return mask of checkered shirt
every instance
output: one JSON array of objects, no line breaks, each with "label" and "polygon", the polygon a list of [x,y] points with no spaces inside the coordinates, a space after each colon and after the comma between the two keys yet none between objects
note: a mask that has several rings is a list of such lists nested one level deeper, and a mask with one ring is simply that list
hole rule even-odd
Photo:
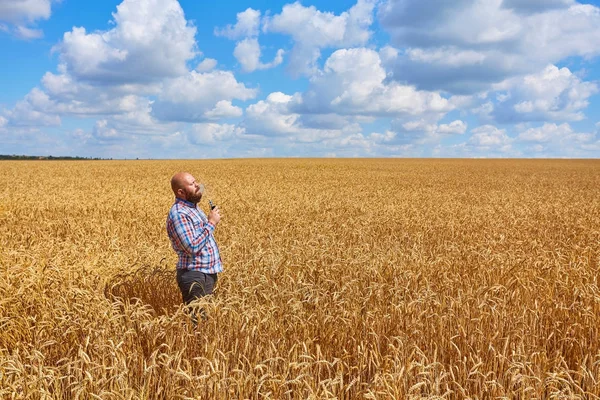
[{"label": "checkered shirt", "polygon": [[177,269],[186,270],[193,270],[211,274],[222,272],[222,262],[217,244],[213,235],[215,228],[213,224],[208,222],[206,215],[195,204],[182,199],[176,198],[175,202],[171,208],[167,218],[166,228],[173,248],[178,256]]}]

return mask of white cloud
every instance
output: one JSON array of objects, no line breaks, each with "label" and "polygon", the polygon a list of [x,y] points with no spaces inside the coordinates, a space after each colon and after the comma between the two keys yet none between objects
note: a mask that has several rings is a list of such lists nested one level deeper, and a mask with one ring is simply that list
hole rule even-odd
[{"label": "white cloud", "polygon": [[497,127],[490,125],[483,125],[472,130],[472,135],[466,144],[475,148],[479,151],[488,151],[505,153],[512,150],[512,143],[515,140],[509,137],[504,129],[498,129]]},{"label": "white cloud", "polygon": [[392,60],[394,60],[398,57],[399,53],[399,50],[391,46],[387,45],[380,49],[379,53],[382,63],[388,63]]},{"label": "white cloud", "polygon": [[145,134],[160,131],[165,124],[161,124],[150,116],[151,107],[151,101],[146,97],[128,93],[137,91],[127,85],[123,86],[117,86],[101,89],[89,84],[75,81],[69,75],[46,73],[42,79],[44,90],[37,88],[32,89],[24,99],[16,104],[13,109],[5,113],[10,125],[26,125],[39,126],[60,124],[60,116],[71,116],[83,118],[98,116],[107,121],[106,126],[98,126],[96,137],[108,137],[109,129],[115,129],[120,132],[134,134]]},{"label": "white cloud", "polygon": [[118,130],[108,124],[108,120],[104,119],[96,121],[93,131],[92,135],[97,139],[102,140],[114,140],[123,139],[124,137]]},{"label": "white cloud", "polygon": [[346,133],[354,133],[360,130],[360,126],[347,119],[336,127],[318,128],[303,125],[303,115],[292,111],[290,106],[299,100],[299,93],[292,96],[279,92],[275,92],[270,94],[267,98],[247,107],[244,120],[242,126],[248,134],[275,137],[284,137],[292,141],[301,142],[320,142],[326,139],[330,139],[339,137]]},{"label": "white cloud", "polygon": [[242,69],[247,72],[251,72],[257,70],[269,69],[282,64],[284,51],[279,49],[273,61],[266,64],[260,62],[261,50],[257,38],[246,38],[246,39],[239,41],[236,45],[234,52],[234,56],[242,66]]},{"label": "white cloud", "polygon": [[249,8],[244,11],[237,14],[237,21],[235,25],[228,25],[224,28],[215,28],[214,33],[218,36],[223,36],[233,40],[245,37],[253,37],[258,36],[259,32],[261,12],[250,8]]},{"label": "white cloud", "polygon": [[280,92],[270,93],[267,98],[249,106],[246,109],[246,116],[244,122],[245,129],[250,133],[261,135],[289,135],[297,132],[296,123],[300,115],[289,111],[289,105],[292,101],[293,97]]},{"label": "white cloud", "polygon": [[470,93],[489,89],[491,84],[516,76],[537,72],[546,65],[552,64],[571,56],[593,57],[600,54],[600,9],[594,6],[559,0],[544,1],[538,0],[504,2],[500,0],[460,0],[440,3],[433,7],[424,6],[420,0],[387,0],[379,8],[379,15],[382,25],[392,36],[392,44],[399,48],[407,50],[386,62],[393,71],[395,79],[412,83],[423,89],[441,89],[456,93]]},{"label": "white cloud", "polygon": [[215,28],[215,35],[220,36],[224,36],[230,39],[242,39],[237,42],[234,51],[234,56],[241,65],[243,71],[248,72],[273,68],[281,64],[283,60],[284,49],[279,49],[275,57],[271,63],[264,63],[260,62],[261,54],[261,49],[258,40],[261,12],[250,8],[243,12],[237,14],[237,22],[234,26],[230,25],[223,29]]},{"label": "white cloud", "polygon": [[256,97],[256,89],[247,88],[243,83],[238,82],[232,73],[228,71],[215,70],[210,72],[200,73],[192,71],[184,76],[166,81],[156,101],[152,106],[153,115],[160,120],[175,121],[200,122],[218,118],[231,117],[241,116],[241,109],[232,105],[230,100],[237,99],[244,101]]},{"label": "white cloud", "polygon": [[416,148],[413,144],[398,145],[393,143],[397,133],[390,131],[386,131],[383,133],[374,132],[369,134],[365,134],[360,132],[346,134],[336,138],[326,139],[319,143],[315,151],[327,157],[337,157],[392,156],[405,156],[415,152]]},{"label": "white cloud", "polygon": [[25,39],[35,39],[43,37],[43,33],[40,29],[36,29],[26,25],[34,24],[39,20],[46,20],[50,18],[51,14],[51,0],[0,0],[0,21],[4,21],[12,25],[12,27],[5,25],[0,25],[0,30],[11,33],[20,38]]},{"label": "white cloud", "polygon": [[79,143],[84,143],[84,144],[91,140],[94,136],[89,132],[85,131],[84,129],[78,128],[71,132],[69,136]]},{"label": "white cloud", "polygon": [[312,74],[317,70],[316,62],[320,57],[320,50],[325,48],[354,46],[366,44],[371,36],[370,27],[372,23],[375,0],[358,0],[356,4],[349,10],[338,15],[328,12],[318,11],[315,6],[306,7],[298,2],[284,6],[281,13],[265,18],[263,29],[266,32],[280,33],[290,35],[293,39],[295,44],[290,54],[289,69],[293,75]]},{"label": "white cloud", "polygon": [[113,14],[115,27],[108,31],[87,33],[84,27],[75,27],[64,35],[62,43],[55,48],[60,54],[60,59],[64,63],[66,71],[76,79],[100,83],[104,85],[155,81],[184,74],[187,70],[186,62],[197,54],[195,40],[196,28],[186,22],[182,9],[176,0],[146,0],[142,1],[124,0],[117,8],[117,12]]},{"label": "white cloud", "polygon": [[443,124],[439,125],[438,130],[439,133],[446,134],[457,134],[461,135],[465,133],[467,128],[467,124],[464,122],[460,120],[456,120],[448,124]]},{"label": "white cloud", "polygon": [[136,142],[138,138],[142,137],[148,140],[156,137],[160,137],[171,133],[177,129],[177,123],[166,123],[158,120],[151,115],[151,102],[144,98],[138,98],[133,97],[123,99],[122,110],[120,113],[108,114],[96,121],[93,129],[89,135],[86,131],[79,138],[91,144],[95,143],[100,144],[113,143],[117,141],[130,142]]},{"label": "white cloud", "polygon": [[91,85],[74,81],[67,75],[55,75],[47,72],[42,79],[45,91],[35,87],[24,99],[34,109],[41,112],[84,117],[99,115],[120,114],[148,107],[149,102],[148,98],[129,93],[136,92],[127,87],[117,87],[101,89]]},{"label": "white cloud", "polygon": [[[323,129],[342,129],[348,125],[349,118],[335,113],[323,114],[314,114],[311,113],[307,114],[300,114],[298,122],[303,126],[308,128]],[[358,122],[359,122],[359,118],[353,118]]]},{"label": "white cloud", "polygon": [[234,125],[228,124],[204,123],[194,124],[193,123],[191,132],[187,134],[190,142],[194,144],[212,144],[223,141],[227,141],[240,136],[244,134],[244,130],[241,128]]},{"label": "white cloud", "polygon": [[375,149],[374,145],[383,142],[396,142],[396,133],[392,131],[384,134],[363,135],[360,123],[365,122],[373,122],[378,117],[421,117],[425,136],[439,140],[442,135],[464,134],[467,128],[467,124],[459,119],[446,124],[437,125],[436,121],[454,108],[453,102],[444,98],[437,93],[418,91],[412,87],[386,82],[386,74],[382,67],[378,53],[370,49],[358,48],[335,51],[326,62],[323,70],[313,77],[307,92],[290,95],[279,92],[271,93],[267,98],[247,107],[243,124],[247,133],[261,135],[286,137],[292,140],[308,142],[335,143],[339,146],[346,147],[351,143],[355,144],[363,140],[372,144],[371,149]]},{"label": "white cloud", "polygon": [[386,73],[381,64],[379,54],[372,50],[364,48],[338,50],[332,54],[326,62],[323,71],[311,79],[310,87],[295,107],[299,112],[322,113],[329,113],[333,112],[346,115],[385,116],[412,115],[434,115],[439,117],[454,108],[451,102],[434,92],[419,91],[412,87],[399,84],[386,82]]},{"label": "white cloud", "polygon": [[467,124],[459,119],[446,124],[437,124],[434,120],[421,119],[419,120],[412,120],[405,122],[401,120],[396,120],[392,122],[392,128],[396,133],[395,142],[402,143],[406,143],[418,145],[430,145],[441,142],[444,138],[453,135],[463,135],[467,129]]},{"label": "white cloud", "polygon": [[545,11],[551,9],[560,8],[564,8],[575,4],[575,0],[503,0],[502,7],[524,13],[537,13]]},{"label": "white cloud", "polygon": [[12,126],[58,126],[62,123],[60,117],[48,109],[51,102],[47,95],[39,89],[35,88],[31,92],[27,94],[23,100],[17,102],[12,110],[5,111],[4,115],[7,122],[4,124]]},{"label": "white cloud", "polygon": [[574,131],[570,124],[564,123],[559,125],[552,123],[546,123],[541,126],[527,129],[521,131],[517,138],[527,150],[529,154],[546,157],[593,157],[597,158],[600,150],[600,139],[597,132],[591,132],[587,133]]},{"label": "white cloud", "polygon": [[43,37],[43,31],[39,29],[33,29],[22,26],[17,26],[14,31],[16,35],[20,38],[25,39],[37,39]]},{"label": "white cloud", "polygon": [[206,72],[212,71],[216,66],[217,64],[217,60],[210,58],[206,58],[196,66],[196,71],[201,73]]},{"label": "white cloud", "polygon": [[448,135],[456,134],[461,135],[465,133],[467,128],[467,124],[460,120],[456,120],[448,124],[443,124],[437,125],[437,124],[428,122],[424,120],[418,120],[416,121],[410,121],[402,124],[403,131],[412,132],[421,132],[426,133],[429,135],[445,134]]},{"label": "white cloud", "polygon": [[223,118],[240,117],[243,113],[242,109],[238,107],[232,105],[231,101],[225,100],[218,101],[213,109],[205,113],[206,118],[209,119],[214,120]]},{"label": "white cloud", "polygon": [[496,86],[497,89],[507,90],[509,94],[499,97],[499,102],[494,112],[496,119],[502,122],[529,121],[534,120],[580,120],[584,118],[583,111],[588,106],[590,97],[598,91],[598,84],[590,82],[585,82],[575,75],[567,67],[559,68],[551,64],[539,73],[528,75],[522,78],[514,78],[506,81]]},{"label": "white cloud", "polygon": [[524,142],[531,142],[544,144],[547,143],[553,143],[557,145],[562,145],[567,144],[569,145],[587,143],[591,142],[596,136],[592,133],[578,133],[574,132],[570,125],[566,123],[559,125],[552,123],[546,123],[542,126],[537,128],[530,128],[519,134],[517,138]]},{"label": "white cloud", "polygon": [[375,132],[370,134],[369,137],[374,141],[378,143],[384,143],[392,141],[396,136],[396,133],[389,130],[382,134],[378,133]]},{"label": "white cloud", "polygon": [[51,0],[0,0],[0,20],[17,24],[22,21],[34,22],[34,21],[42,19],[48,19],[51,14]]},{"label": "white cloud", "polygon": [[470,110],[473,114],[478,115],[483,119],[486,120],[491,118],[491,114],[493,113],[494,109],[494,105],[491,101],[487,101]]},{"label": "white cloud", "polygon": [[431,50],[427,49],[413,48],[407,50],[406,54],[411,61],[434,64],[437,64],[441,66],[459,67],[473,65],[481,65],[487,56],[479,52],[471,50],[462,50],[452,47],[446,48],[438,48]]},{"label": "white cloud", "polygon": [[[143,135],[162,135],[174,131],[177,121],[216,121],[227,118],[239,118],[243,113],[242,109],[232,104],[233,99],[246,100],[255,97],[257,90],[248,88],[236,80],[232,72],[215,70],[217,60],[205,58],[197,67],[197,71],[188,71],[186,64],[188,56],[195,54],[194,28],[187,24],[177,1],[142,0],[138,5],[132,0],[125,0],[114,13],[115,27],[109,31],[86,34],[84,28],[75,28],[64,35],[66,39],[59,47],[61,58],[57,73],[47,72],[41,80],[42,87],[32,89],[29,94],[12,109],[2,113],[8,126],[60,126],[62,116],[73,116],[83,118],[95,117],[99,120],[89,135],[99,141],[114,140]],[[134,77],[139,71],[152,72],[145,78]],[[149,39],[143,34],[150,26],[158,31],[151,31]],[[166,36],[150,43],[158,35]],[[162,63],[163,67],[145,65]],[[150,15],[149,20],[144,20],[146,14]]]}]

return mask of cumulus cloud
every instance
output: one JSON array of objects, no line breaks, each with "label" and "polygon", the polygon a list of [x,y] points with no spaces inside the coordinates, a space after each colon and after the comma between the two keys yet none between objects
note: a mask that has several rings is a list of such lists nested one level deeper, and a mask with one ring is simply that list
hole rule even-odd
[{"label": "cumulus cloud", "polygon": [[124,0],[117,8],[117,12],[113,14],[115,27],[109,30],[89,33],[82,27],[74,27],[71,31],[64,34],[62,43],[55,47],[67,73],[77,79],[106,85],[157,81],[169,77],[179,76],[187,72],[186,62],[197,55],[195,40],[196,28],[186,22],[181,5],[175,0],[146,0],[142,1]]},{"label": "cumulus cloud", "polygon": [[511,9],[516,11],[520,13],[538,13],[546,11],[552,9],[556,9],[565,8],[575,4],[575,0],[503,0],[502,5],[503,8]]},{"label": "cumulus cloud", "polygon": [[262,12],[249,8],[243,12],[237,14],[237,23],[234,25],[228,25],[224,28],[216,28],[214,32],[218,36],[224,36],[230,39],[241,39],[236,44],[233,55],[241,65],[244,72],[252,72],[256,70],[261,70],[273,68],[281,64],[283,60],[284,50],[279,48],[272,62],[264,63],[260,62],[261,54],[261,50],[258,39],[261,13]]},{"label": "cumulus cloud", "polygon": [[48,19],[51,14],[51,0],[2,0],[0,3],[0,20],[14,23],[18,23],[22,21],[27,21],[32,22],[41,19]]},{"label": "cumulus cloud", "polygon": [[524,129],[519,134],[516,139],[526,148],[529,153],[539,156],[552,157],[560,156],[579,157],[597,157],[600,143],[600,139],[597,132],[577,132],[567,123],[560,124],[550,123],[544,123],[542,126]]},{"label": "cumulus cloud", "polygon": [[266,99],[251,105],[246,108],[245,116],[242,126],[248,134],[273,137],[285,137],[289,140],[303,142],[319,142],[325,139],[338,138],[344,133],[360,131],[360,126],[348,119],[342,121],[338,120],[336,126],[325,126],[315,127],[314,123],[306,125],[304,124],[303,115],[293,111],[291,106],[299,100],[300,95],[296,94],[292,96],[279,92],[275,92],[268,95]]},{"label": "cumulus cloud", "polygon": [[501,158],[508,157],[518,157],[522,155],[521,149],[517,145],[517,141],[507,133],[506,129],[501,129],[493,125],[483,125],[471,130],[467,140],[461,143],[453,144],[447,144],[439,143],[431,148],[431,155],[438,157],[474,157],[478,158],[497,157]]},{"label": "cumulus cloud", "polygon": [[114,140],[123,139],[123,135],[118,132],[113,126],[109,126],[108,120],[104,119],[102,120],[96,121],[93,131],[93,136],[98,139],[103,140]]},{"label": "cumulus cloud", "polygon": [[238,82],[233,74],[228,71],[215,70],[210,72],[201,73],[193,71],[183,76],[166,81],[156,101],[152,106],[152,114],[160,120],[173,121],[200,122],[222,118],[239,117],[242,112],[241,108],[232,105],[230,100],[237,99],[244,101],[256,97],[257,89],[248,88],[242,83]]},{"label": "cumulus cloud", "polygon": [[275,92],[268,95],[266,99],[258,102],[247,107],[245,118],[243,124],[246,130],[251,133],[261,135],[287,135],[294,134],[297,130],[296,124],[300,114],[293,113],[289,110],[289,106],[292,101],[293,97],[280,92]]},{"label": "cumulus cloud", "polygon": [[523,142],[542,143],[553,143],[557,145],[570,144],[587,143],[593,140],[596,136],[592,133],[580,133],[574,132],[570,125],[566,123],[559,125],[552,123],[546,123],[542,126],[537,128],[530,128],[520,133],[517,138]]},{"label": "cumulus cloud", "polygon": [[388,130],[382,133],[376,132],[369,133],[357,132],[344,134],[338,137],[334,138],[325,139],[317,144],[315,142],[304,146],[315,154],[327,157],[400,157],[414,155],[421,150],[413,144],[396,144],[396,133]]},{"label": "cumulus cloud", "polygon": [[391,129],[396,133],[394,143],[422,145],[439,143],[445,138],[458,135],[464,135],[468,127],[467,123],[461,120],[455,120],[446,124],[438,124],[435,119],[428,120],[424,119],[406,121],[399,119],[392,121]]},{"label": "cumulus cloud", "polygon": [[16,36],[25,39],[34,39],[43,37],[42,30],[33,28],[37,21],[50,19],[51,13],[51,6],[52,0],[0,0],[0,20],[9,23],[10,27],[5,25],[3,30],[12,33]]},{"label": "cumulus cloud", "polygon": [[300,114],[299,118],[299,122],[305,127],[309,128],[322,129],[342,129],[348,125],[348,117],[333,113],[327,114]]},{"label": "cumulus cloud", "polygon": [[471,50],[462,50],[450,47],[427,50],[417,48],[412,48],[407,50],[406,54],[411,61],[424,63],[435,64],[442,66],[453,67],[460,67],[477,65],[481,65],[486,58],[485,54]]},{"label": "cumulus cloud", "polygon": [[17,26],[14,32],[17,37],[24,39],[37,39],[43,37],[43,31],[39,29],[33,29],[22,26]]},{"label": "cumulus cloud", "polygon": [[544,1],[460,0],[452,2],[442,2],[433,7],[417,0],[387,0],[379,8],[379,17],[382,24],[392,37],[392,44],[399,50],[397,56],[387,60],[387,64],[392,71],[394,79],[412,83],[423,89],[440,89],[455,93],[471,93],[490,89],[491,84],[516,76],[537,72],[545,66],[571,56],[591,57],[600,54],[600,9],[594,6],[559,0]]},{"label": "cumulus cloud", "polygon": [[217,142],[226,141],[242,136],[244,133],[243,129],[234,125],[228,124],[206,123],[201,123],[199,124],[193,124],[191,131],[188,135],[188,137],[191,143],[200,145],[207,144],[213,144]]},{"label": "cumulus cloud", "polygon": [[442,134],[457,134],[461,135],[465,133],[467,129],[467,124],[464,122],[460,120],[456,120],[448,124],[442,124],[438,126],[438,130],[437,131]]},{"label": "cumulus cloud", "polygon": [[148,134],[163,133],[172,128],[171,122],[184,121],[199,122],[241,117],[243,110],[231,103],[235,99],[246,100],[256,96],[256,89],[249,89],[237,81],[232,73],[215,69],[217,61],[208,57],[198,64],[195,71],[188,71],[186,61],[196,53],[194,36],[195,28],[187,23],[177,1],[146,0],[142,1],[124,0],[114,13],[115,27],[109,31],[87,34],[84,28],[75,28],[66,34],[58,49],[61,61],[57,73],[48,72],[43,76],[40,88],[35,88],[11,110],[3,113],[8,125],[60,125],[60,116],[93,117],[101,118],[92,134],[95,138],[104,140],[120,138],[125,134]]},{"label": "cumulus cloud", "polygon": [[[20,103],[25,103],[33,110],[47,115],[51,114],[68,115],[82,117],[128,113],[132,111],[147,108],[150,102],[146,97],[135,95],[135,91],[128,87],[98,88],[87,83],[74,81],[69,75],[61,74],[57,75],[47,72],[42,79],[43,89],[35,87]],[[14,114],[12,119],[17,118]]]},{"label": "cumulus cloud", "polygon": [[[258,87],[243,82],[214,58],[205,58],[195,43],[196,28],[187,21],[177,0],[124,0],[117,8],[107,30],[93,31],[74,26],[54,48],[59,60],[58,71],[45,73],[39,84],[11,109],[0,111],[0,133],[33,131],[41,127],[56,127],[69,118],[93,118],[95,125],[82,129],[68,128],[75,140],[127,154],[125,149],[130,143],[140,151],[146,144],[159,145],[175,154],[189,156],[187,146],[209,147],[212,156],[325,154],[349,156],[423,155],[514,156],[526,148],[528,155],[598,155],[600,122],[595,133],[581,133],[594,128],[593,122],[582,122],[574,129],[564,121],[585,121],[584,112],[598,90],[598,82],[584,81],[585,72],[557,66],[559,60],[572,56],[594,57],[600,53],[600,8],[570,0],[460,0],[432,5],[414,0],[359,0],[347,11],[335,15],[298,2],[285,5],[278,14],[249,8],[237,14],[235,23],[214,30],[215,34],[236,42],[231,46],[241,72],[271,69],[284,63],[284,52],[266,41],[268,35],[280,34],[292,39],[285,57],[293,76],[307,76],[305,89],[296,93],[281,89],[251,102],[259,93]],[[34,22],[44,18],[0,19],[0,29],[32,38],[41,34]],[[371,29],[376,5],[381,23],[391,35],[391,45],[373,47]]]},{"label": "cumulus cloud", "polygon": [[237,14],[237,21],[235,25],[228,25],[224,28],[215,28],[214,33],[218,36],[223,36],[233,40],[251,36],[257,36],[259,32],[261,12],[251,8],[249,8],[244,11]]},{"label": "cumulus cloud", "polygon": [[480,152],[497,152],[506,153],[511,151],[514,139],[508,136],[505,129],[498,129],[497,127],[490,125],[484,125],[471,130],[472,134],[467,143],[469,146]]},{"label": "cumulus cloud", "polygon": [[58,126],[62,123],[60,117],[48,109],[51,102],[47,95],[42,91],[36,88],[26,95],[24,99],[16,103],[15,107],[11,110],[5,111],[4,115],[6,120],[5,125],[10,126]]},{"label": "cumulus cloud", "polygon": [[343,147],[363,140],[372,144],[371,149],[385,141],[392,141],[394,146],[398,140],[403,141],[402,137],[397,137],[393,129],[385,134],[364,135],[361,125],[364,122],[373,122],[379,117],[401,118],[420,117],[420,126],[411,126],[408,122],[403,132],[420,130],[412,137],[426,136],[439,138],[445,135],[464,134],[467,128],[466,123],[460,120],[438,125],[436,121],[455,108],[453,101],[443,98],[439,93],[419,91],[412,87],[386,81],[386,73],[381,64],[379,53],[369,48],[339,49],[331,55],[325,63],[323,70],[311,78],[308,90],[290,95],[279,92],[271,93],[267,98],[249,106],[246,109],[243,125],[247,133],[277,137],[283,137],[306,142],[314,141],[336,143]]},{"label": "cumulus cloud", "polygon": [[435,92],[420,91],[411,86],[402,85],[394,82],[388,83],[386,72],[382,65],[379,54],[371,49],[361,48],[336,50],[328,59],[322,71],[311,79],[310,87],[295,106],[295,110],[305,113],[337,113],[345,115],[385,116],[414,115],[432,115],[441,116],[454,108],[451,102]]},{"label": "cumulus cloud", "polygon": [[321,49],[355,46],[367,43],[372,34],[369,28],[373,21],[374,0],[358,0],[356,4],[347,11],[338,15],[328,12],[321,12],[313,6],[306,7],[298,2],[284,6],[281,13],[266,18],[263,29],[264,31],[284,34],[291,36],[294,42],[294,46],[290,54],[289,67],[290,72],[295,76],[314,73],[317,69],[316,63],[321,54]]},{"label": "cumulus cloud", "polygon": [[206,58],[196,66],[196,71],[201,73],[206,72],[208,72],[214,69],[217,65],[217,60],[210,58]]},{"label": "cumulus cloud", "polygon": [[273,61],[269,63],[264,63],[260,62],[261,52],[260,46],[256,38],[247,38],[237,43],[234,52],[234,56],[242,66],[242,69],[246,72],[251,72],[257,70],[269,69],[277,66],[281,64],[283,60],[283,55],[284,53],[283,49],[279,49]]},{"label": "cumulus cloud", "polygon": [[402,124],[402,129],[408,132],[412,132],[416,131],[421,132],[441,134],[447,134],[452,135],[456,134],[461,135],[465,133],[467,128],[467,124],[460,120],[456,120],[448,124],[440,124],[440,125],[423,120],[419,120],[415,121],[410,121]]},{"label": "cumulus cloud", "polygon": [[323,140],[322,145],[322,149],[330,154],[340,155],[353,157],[368,156],[372,156],[377,154],[398,152],[399,146],[390,145],[397,133],[391,131],[387,131],[383,133],[374,132],[369,134],[359,133],[353,133],[341,136],[337,138],[327,139]]},{"label": "cumulus cloud", "polygon": [[494,111],[495,118],[501,122],[540,121],[554,120],[558,121],[569,120],[580,120],[584,119],[583,110],[589,106],[589,98],[598,92],[598,84],[591,82],[585,82],[575,75],[567,67],[559,68],[553,65],[549,65],[539,73],[528,75],[522,78],[513,78],[494,87],[498,90],[506,90],[507,94],[499,97],[499,102]]}]

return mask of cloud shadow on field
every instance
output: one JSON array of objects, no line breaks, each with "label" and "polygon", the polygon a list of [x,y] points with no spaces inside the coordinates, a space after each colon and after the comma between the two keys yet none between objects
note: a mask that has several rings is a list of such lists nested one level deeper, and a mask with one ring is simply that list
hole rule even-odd
[{"label": "cloud shadow on field", "polygon": [[105,288],[105,296],[112,300],[120,300],[124,302],[133,304],[140,302],[151,307],[157,315],[167,315],[173,313],[181,304],[181,294],[177,286],[175,272],[172,268],[167,268],[161,265],[157,266],[144,265],[130,272],[118,274],[111,279],[107,284]]}]

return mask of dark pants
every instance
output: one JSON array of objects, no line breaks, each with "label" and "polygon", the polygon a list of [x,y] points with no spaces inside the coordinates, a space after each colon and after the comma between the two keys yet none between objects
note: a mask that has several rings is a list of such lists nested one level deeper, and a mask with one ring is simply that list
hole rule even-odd
[{"label": "dark pants", "polygon": [[[217,274],[207,274],[199,271],[187,270],[177,270],[177,282],[182,295],[183,302],[188,305],[193,301],[202,297],[213,294],[214,289],[218,279]],[[195,309],[190,309],[193,325],[197,326],[197,313]],[[206,318],[205,310],[201,309],[198,312],[204,321]]]},{"label": "dark pants", "polygon": [[177,270],[177,282],[182,294],[183,303],[188,304],[197,299],[212,294],[218,279],[217,274],[207,274],[199,271],[183,270]]}]

